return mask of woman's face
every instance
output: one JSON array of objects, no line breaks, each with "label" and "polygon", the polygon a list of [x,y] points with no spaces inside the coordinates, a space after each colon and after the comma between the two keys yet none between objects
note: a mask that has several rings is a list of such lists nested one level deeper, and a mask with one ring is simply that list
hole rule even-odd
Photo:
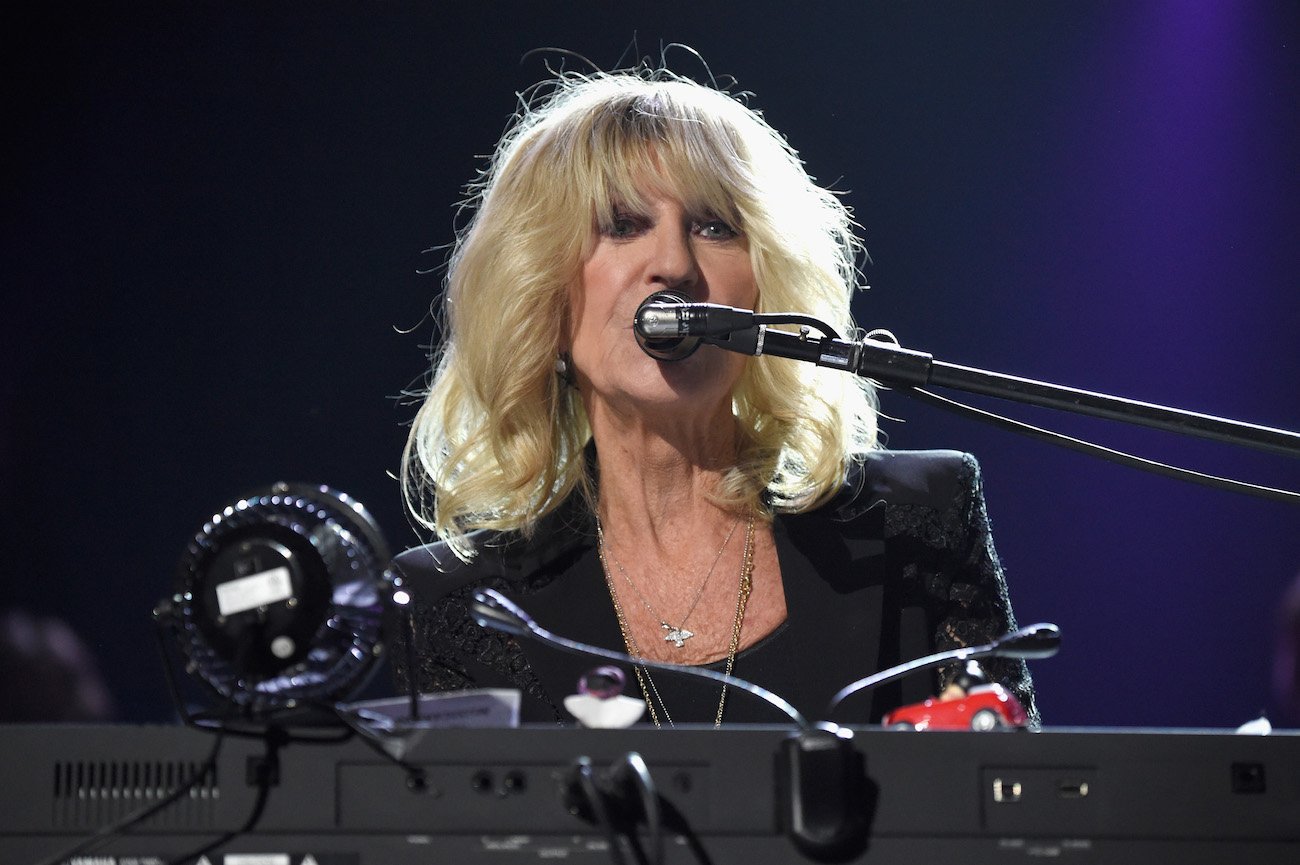
[{"label": "woman's face", "polygon": [[646,195],[642,208],[617,207],[612,224],[599,228],[592,253],[583,265],[578,283],[570,288],[569,350],[580,389],[589,402],[599,401],[619,412],[688,408],[694,413],[730,412],[731,393],[743,369],[746,357],[705,345],[685,360],[661,362],[643,353],[632,329],[636,308],[652,293],[675,289],[694,300],[752,309],[756,305],[757,291],[746,238],[725,221],[713,215],[688,212],[681,202],[663,195]]}]

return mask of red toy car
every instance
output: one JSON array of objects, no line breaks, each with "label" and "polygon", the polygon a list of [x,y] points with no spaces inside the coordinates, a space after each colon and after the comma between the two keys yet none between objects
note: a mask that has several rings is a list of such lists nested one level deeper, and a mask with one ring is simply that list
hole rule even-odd
[{"label": "red toy car", "polygon": [[885,716],[883,723],[886,727],[922,730],[971,730],[984,731],[1002,728],[1018,728],[1026,726],[1029,718],[1020,702],[1000,684],[992,683],[972,686],[964,697],[950,700],[928,699],[923,702],[901,707]]}]

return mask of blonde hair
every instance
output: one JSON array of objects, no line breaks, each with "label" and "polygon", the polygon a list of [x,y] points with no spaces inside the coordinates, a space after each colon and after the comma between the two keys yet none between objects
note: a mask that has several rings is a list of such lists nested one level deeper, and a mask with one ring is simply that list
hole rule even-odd
[{"label": "blonde hair", "polygon": [[[613,221],[615,205],[637,206],[648,178],[663,185],[689,208],[727,219],[747,237],[761,311],[798,311],[818,317],[845,335],[854,331],[850,310],[859,246],[848,211],[836,196],[813,183],[792,148],[758,114],[728,94],[657,69],[586,76],[562,75],[525,102],[479,180],[471,185],[472,220],[458,235],[448,266],[444,307],[445,337],[436,357],[431,385],[412,427],[402,462],[402,485],[415,520],[440,535],[462,559],[475,553],[466,533],[479,528],[531,532],[538,520],[579,489],[592,493],[583,451],[591,435],[579,394],[556,374],[555,363],[567,322],[567,297],[600,226]],[[719,504],[763,512],[808,510],[825,501],[841,486],[850,461],[876,445],[874,395],[868,383],[857,377],[786,359],[748,360],[732,399],[741,434],[739,459],[716,494]]]}]

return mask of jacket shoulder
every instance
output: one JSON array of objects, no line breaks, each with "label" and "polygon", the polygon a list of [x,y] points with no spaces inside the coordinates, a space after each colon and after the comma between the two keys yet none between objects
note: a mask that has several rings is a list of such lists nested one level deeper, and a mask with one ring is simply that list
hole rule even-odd
[{"label": "jacket shoulder", "polygon": [[394,557],[389,566],[390,572],[404,580],[414,591],[418,598],[431,599],[442,597],[456,589],[487,576],[499,575],[498,557],[491,554],[487,533],[474,533],[481,536],[474,539],[478,554],[468,562],[457,557],[446,542],[438,541],[410,548]]},{"label": "jacket shoulder", "polygon": [[882,502],[891,505],[914,505],[933,508],[944,508],[965,497],[978,487],[979,473],[978,463],[973,455],[955,450],[880,450],[867,453],[850,469],[844,490],[831,505],[840,512],[841,518],[850,518]]},{"label": "jacket shoulder", "polygon": [[530,538],[519,533],[482,530],[471,532],[468,539],[475,554],[469,561],[459,559],[446,542],[438,541],[408,549],[391,560],[390,571],[406,580],[418,597],[430,602],[466,586],[502,581],[508,584],[524,584],[536,580],[547,564],[561,559],[595,535],[584,524],[575,506],[565,506],[543,518]]}]

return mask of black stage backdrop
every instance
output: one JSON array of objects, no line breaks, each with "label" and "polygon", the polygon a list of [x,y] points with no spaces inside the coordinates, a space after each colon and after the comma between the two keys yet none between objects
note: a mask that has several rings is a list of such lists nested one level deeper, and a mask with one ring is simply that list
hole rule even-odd
[{"label": "black stage backdrop", "polygon": [[[397,548],[415,543],[392,478],[413,409],[395,397],[422,378],[443,251],[452,234],[453,206],[515,109],[515,93],[546,74],[535,48],[566,48],[607,69],[682,42],[699,51],[716,77],[732,76],[802,153],[814,175],[848,194],[871,256],[858,317],[939,358],[1293,429],[1300,428],[1298,7],[1283,3],[569,3],[237,3],[121,4],[4,12],[5,126],[0,458],[3,604],[67,620],[95,652],[126,720],[170,718],[148,621],[189,535],[232,497],[280,479],[329,483],[368,504]],[[1056,724],[1235,726],[1270,706],[1271,649],[1281,595],[1300,569],[1300,509],[1150,477],[964,421],[885,393],[886,431],[892,447],[961,447],[981,457],[996,533],[1021,621],[1058,621],[1066,636],[1060,657],[1034,665],[1046,721]],[[1300,489],[1298,462],[1012,407],[1008,413],[1207,470]],[[687,51],[668,49],[669,63],[685,74],[706,74]]]}]

